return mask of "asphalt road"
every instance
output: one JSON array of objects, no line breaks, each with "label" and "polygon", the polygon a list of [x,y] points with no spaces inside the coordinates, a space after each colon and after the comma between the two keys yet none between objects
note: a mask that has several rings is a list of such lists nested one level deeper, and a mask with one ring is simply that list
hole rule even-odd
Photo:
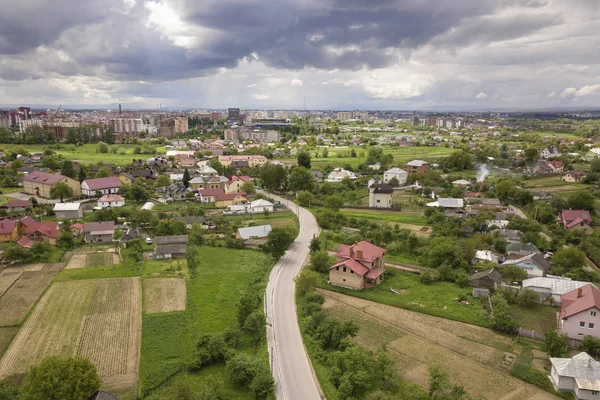
[{"label": "asphalt road", "polygon": [[275,389],[277,400],[309,400],[321,398],[315,377],[312,372],[309,359],[303,344],[297,318],[295,300],[295,286],[294,279],[301,270],[309,254],[309,244],[314,235],[318,235],[319,229],[316,220],[310,212],[280,197],[269,193],[268,196],[285,204],[298,216],[300,224],[299,235],[282,258],[277,263],[270,274],[265,296],[265,311],[267,319],[267,335],[272,373],[275,380]]}]

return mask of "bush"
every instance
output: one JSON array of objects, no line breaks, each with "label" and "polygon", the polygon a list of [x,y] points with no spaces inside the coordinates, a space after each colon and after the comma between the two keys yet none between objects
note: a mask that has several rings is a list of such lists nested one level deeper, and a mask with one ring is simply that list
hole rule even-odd
[{"label": "bush", "polygon": [[533,368],[529,368],[529,369],[525,375],[523,380],[526,382],[545,390],[549,390],[553,388],[548,378],[547,374],[544,373]]},{"label": "bush", "polygon": [[238,353],[231,358],[227,363],[226,368],[232,381],[236,384],[244,387],[248,387],[256,376],[261,372],[261,368],[262,366],[259,360],[245,353]]},{"label": "bush", "polygon": [[530,289],[527,289],[520,291],[518,295],[518,304],[523,307],[532,307],[540,303],[540,298],[538,293]]},{"label": "bush", "polygon": [[583,338],[581,350],[586,352],[593,357],[596,358],[600,356],[600,338],[595,338],[597,337],[587,335]]},{"label": "bush", "polygon": [[436,279],[435,274],[432,272],[427,271],[427,272],[422,273],[419,278],[420,282],[427,285],[434,283]]},{"label": "bush", "polygon": [[462,287],[467,287],[469,284],[469,280],[467,274],[463,272],[459,273],[458,272],[455,283],[459,286]]},{"label": "bush", "polygon": [[196,360],[189,365],[192,370],[198,370],[206,366],[225,361],[229,353],[229,350],[225,342],[223,335],[219,334],[207,335],[200,336],[197,346]]}]

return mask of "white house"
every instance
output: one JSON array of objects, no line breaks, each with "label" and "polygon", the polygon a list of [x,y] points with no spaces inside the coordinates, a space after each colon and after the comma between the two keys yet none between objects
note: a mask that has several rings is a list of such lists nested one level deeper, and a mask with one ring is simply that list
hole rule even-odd
[{"label": "white house", "polygon": [[600,399],[600,364],[584,351],[570,358],[549,358],[552,365],[550,379],[555,389],[560,392],[569,392],[573,394],[575,398],[579,400]]},{"label": "white house", "polygon": [[541,299],[544,300],[551,296],[554,300],[554,303],[560,303],[562,295],[566,293],[577,289],[591,283],[580,281],[576,281],[566,277],[554,276],[548,275],[545,277],[535,277],[526,279],[522,281],[522,289],[530,289],[538,293]]},{"label": "white house", "polygon": [[227,215],[248,214],[258,214],[266,212],[264,211],[270,212],[274,212],[274,204],[266,200],[262,199],[259,199],[254,201],[247,204],[231,205],[226,208],[223,213]]},{"label": "white house", "polygon": [[110,195],[103,195],[103,196],[99,198],[97,203],[99,208],[114,207],[123,207],[125,203],[125,200],[123,196],[112,194],[108,194]]},{"label": "white house", "polygon": [[542,159],[557,158],[562,156],[562,154],[560,150],[557,146],[550,146],[545,148],[540,151],[540,156]]},{"label": "white house", "polygon": [[581,287],[566,293],[561,296],[561,306],[560,323],[562,332],[566,334],[572,339],[581,340],[586,336],[591,336],[600,337],[600,290],[590,283]]},{"label": "white house", "polygon": [[80,203],[74,203],[56,203],[53,210],[55,213],[57,219],[75,219],[83,217],[83,210]]},{"label": "white house", "polygon": [[384,183],[389,183],[390,179],[396,178],[398,181],[400,186],[406,185],[408,176],[408,172],[400,168],[394,167],[384,172],[384,177],[383,179]]},{"label": "white house", "polygon": [[463,199],[449,198],[438,198],[437,201],[425,204],[429,207],[455,208],[461,208],[465,205]]},{"label": "white house", "polygon": [[329,182],[336,183],[340,182],[345,178],[347,178],[352,180],[356,180],[357,178],[356,174],[353,172],[340,168],[336,168],[330,173],[329,173],[326,181]]},{"label": "white house", "polygon": [[94,196],[98,191],[102,194],[115,194],[119,192],[119,188],[123,186],[119,178],[115,176],[110,177],[90,179],[84,180],[81,184],[81,190],[83,195],[88,196]]},{"label": "white house", "polygon": [[369,208],[390,208],[392,205],[392,196],[394,191],[392,187],[385,183],[378,184],[376,183],[369,187]]}]

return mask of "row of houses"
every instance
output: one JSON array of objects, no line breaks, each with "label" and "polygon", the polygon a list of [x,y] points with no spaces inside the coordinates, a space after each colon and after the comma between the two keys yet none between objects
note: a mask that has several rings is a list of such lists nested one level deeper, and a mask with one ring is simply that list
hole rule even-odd
[{"label": "row of houses", "polygon": [[26,175],[23,179],[23,192],[27,194],[33,195],[44,198],[50,198],[52,189],[57,183],[63,183],[70,187],[76,197],[82,196],[94,196],[98,193],[105,194],[117,194],[124,183],[116,176],[102,178],[88,179],[81,182],[63,175],[50,173],[41,171],[35,171]]}]

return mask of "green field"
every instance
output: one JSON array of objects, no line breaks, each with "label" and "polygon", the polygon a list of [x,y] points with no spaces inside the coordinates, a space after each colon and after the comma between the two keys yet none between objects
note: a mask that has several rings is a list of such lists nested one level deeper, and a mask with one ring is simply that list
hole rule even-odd
[{"label": "green field", "polygon": [[[419,276],[393,271],[388,268],[383,282],[375,288],[359,291],[327,285],[321,286],[326,289],[373,301],[440,317],[485,327],[491,327],[484,301],[470,297],[471,288],[461,288],[454,283],[442,282],[436,282],[430,285],[420,283]],[[469,305],[459,303],[456,299],[462,295],[467,295]],[[403,293],[398,295],[391,292],[390,287]]]},{"label": "green field", "polygon": [[427,226],[427,221],[421,211],[389,211],[370,209],[361,210],[351,209],[342,209],[340,213],[349,218],[362,218],[395,223],[401,223]]},{"label": "green field", "polygon": [[[97,144],[85,144],[81,146],[77,146],[72,144],[60,144],[58,150],[55,145],[28,145],[6,144],[0,144],[0,151],[11,151],[18,147],[22,147],[30,153],[41,152],[49,148],[59,154],[63,155],[67,160],[76,161],[85,164],[94,164],[100,162],[118,165],[126,165],[131,163],[132,159],[146,159],[152,157],[152,155],[144,154],[134,154],[133,150],[136,145],[130,144],[125,144],[111,145],[119,149],[124,149],[127,154],[97,153]],[[157,153],[164,153],[166,148],[158,146]]]},{"label": "green field", "polygon": [[[142,345],[140,371],[140,389],[154,399],[170,398],[175,385],[182,379],[189,379],[190,386],[199,388],[209,382],[218,382],[224,399],[250,399],[254,396],[249,392],[240,390],[230,384],[223,365],[217,365],[204,369],[199,373],[189,374],[170,380],[170,377],[178,374],[187,362],[192,360],[196,341],[201,334],[214,333],[236,326],[236,311],[237,303],[250,283],[256,278],[265,279],[272,264],[264,253],[251,250],[239,250],[202,246],[200,250],[201,265],[195,275],[187,281],[187,310],[183,312],[175,312],[163,314],[143,314]],[[258,349],[258,353],[267,363],[267,349],[264,341]],[[252,352],[252,344],[246,341],[242,350]],[[148,262],[144,262],[144,271],[149,270]]]},{"label": "green field", "polygon": [[560,310],[557,308],[545,305],[537,305],[534,307],[528,308],[515,305],[510,305],[510,312],[513,317],[519,326],[525,329],[533,330],[537,332],[544,333],[550,330],[556,329],[557,325],[557,317],[556,313]]}]

